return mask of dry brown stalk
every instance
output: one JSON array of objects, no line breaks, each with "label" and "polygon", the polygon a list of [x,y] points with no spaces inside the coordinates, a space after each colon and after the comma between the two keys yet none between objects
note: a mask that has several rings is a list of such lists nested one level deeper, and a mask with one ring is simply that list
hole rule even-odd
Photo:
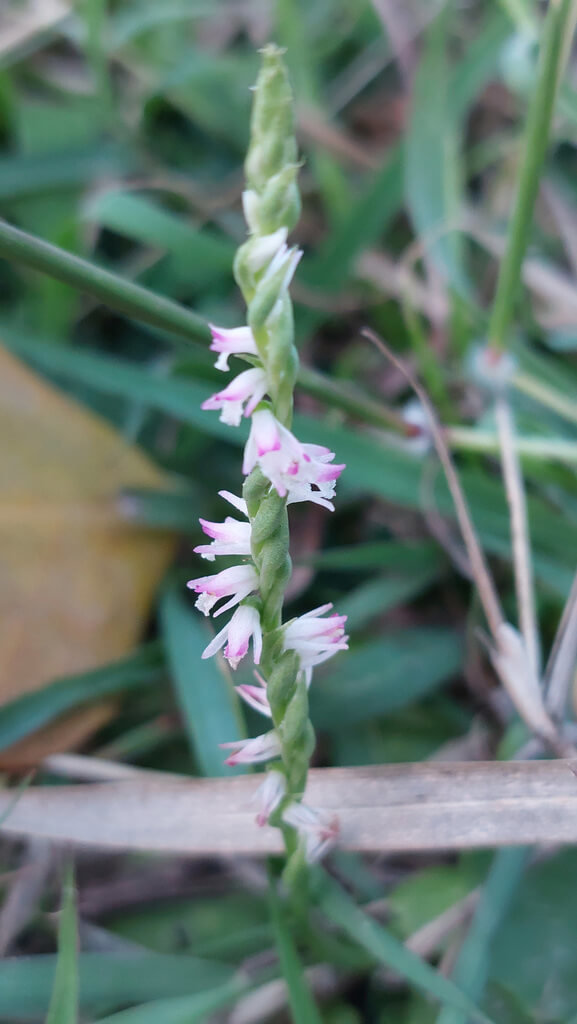
[{"label": "dry brown stalk", "polygon": [[[577,780],[572,770],[577,768],[575,760],[527,762],[426,763],[312,770],[306,798],[313,806],[340,817],[343,848],[371,852],[390,852],[484,848],[525,844],[577,842]],[[101,784],[30,788],[23,793],[0,830],[7,835],[38,837],[59,842],[111,850],[149,851],[196,856],[215,854],[234,857],[279,852],[281,845],[277,830],[255,828],[253,797],[258,781],[253,775],[219,779],[163,780],[156,777]],[[0,814],[8,808],[13,794],[9,790],[0,794]]]}]

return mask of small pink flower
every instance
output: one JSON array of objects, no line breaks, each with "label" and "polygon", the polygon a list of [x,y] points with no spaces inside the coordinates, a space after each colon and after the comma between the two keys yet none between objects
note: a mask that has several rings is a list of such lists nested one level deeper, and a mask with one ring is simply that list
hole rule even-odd
[{"label": "small pink flower", "polygon": [[229,749],[233,752],[226,758],[225,763],[231,766],[249,763],[257,763],[272,759],[280,755],[280,744],[275,731],[270,732],[251,739],[220,744],[221,749]]},{"label": "small pink flower", "polygon": [[265,371],[260,368],[252,368],[241,373],[229,383],[226,388],[210,397],[202,403],[201,408],[205,410],[221,410],[220,420],[231,426],[239,426],[243,413],[247,417],[251,415],[258,404],[265,396],[267,389],[267,381]]},{"label": "small pink flower", "polygon": [[303,803],[293,802],[282,812],[282,820],[296,829],[305,846],[306,858],[309,863],[317,862],[323,857],[335,843],[339,834],[339,822],[336,816],[329,816]]},{"label": "small pink flower", "polygon": [[345,468],[345,464],[331,464],[336,455],[324,446],[306,443],[301,445],[303,455],[298,474],[292,482],[288,502],[293,503],[300,501],[309,500],[334,512],[334,506],[331,500],[335,494],[337,480]]},{"label": "small pink flower", "polygon": [[340,650],[348,649],[348,638],[345,634],[344,625],[348,616],[334,614],[322,619],[325,613],[334,607],[330,603],[319,607],[295,619],[284,628],[284,645],[286,650],[295,650],[299,656],[301,668],[304,672],[307,685],[311,683],[313,668],[327,660]]},{"label": "small pink flower", "polygon": [[237,496],[226,490],[222,490],[217,493],[225,500],[240,512],[248,519],[248,510],[246,501],[241,497]]},{"label": "small pink flower", "polygon": [[225,627],[216,635],[203,652],[201,657],[205,659],[211,657],[224,646],[224,655],[232,669],[236,669],[244,656],[248,653],[249,643],[252,637],[254,662],[259,665],[262,649],[262,632],[259,613],[254,607],[247,605],[241,605],[235,612]]},{"label": "small pink flower", "polygon": [[267,685],[265,681],[256,670],[254,674],[257,680],[257,685],[251,684],[243,684],[235,687],[236,691],[245,702],[255,710],[268,717],[271,717],[271,710],[267,695]]},{"label": "small pink flower", "polygon": [[267,824],[270,816],[277,808],[284,798],[286,791],[286,780],[284,775],[280,771],[270,770],[266,775],[263,783],[260,785],[255,794],[253,800],[259,804],[259,810],[256,819],[256,823],[261,827]]},{"label": "small pink flower", "polygon": [[290,503],[308,500],[333,510],[330,499],[334,496],[336,480],[345,467],[341,465],[330,465],[335,455],[325,447],[312,444],[301,444],[295,436],[278,421],[269,409],[257,410],[252,417],[251,431],[245,449],[243,464],[243,474],[249,474],[257,463],[281,497],[287,496]]},{"label": "small pink flower", "polygon": [[196,606],[203,614],[208,615],[216,603],[223,597],[232,598],[215,613],[215,618],[237,604],[259,587],[259,577],[253,565],[238,565],[224,570],[214,575],[199,578],[189,581],[187,586],[200,595],[196,602]]},{"label": "small pink flower", "polygon": [[[214,561],[216,555],[230,555],[251,556],[251,523],[243,523],[228,515],[223,523],[216,523],[200,519],[199,521],[204,532],[213,539],[211,544],[197,546],[193,550],[206,560]],[[240,510],[247,516],[246,504],[243,500],[223,490],[219,494]]]},{"label": "small pink flower", "polygon": [[250,327],[246,326],[228,329],[209,324],[212,336],[210,350],[220,354],[215,364],[218,369],[226,371],[229,369],[228,362],[229,355],[258,355],[257,347]]}]

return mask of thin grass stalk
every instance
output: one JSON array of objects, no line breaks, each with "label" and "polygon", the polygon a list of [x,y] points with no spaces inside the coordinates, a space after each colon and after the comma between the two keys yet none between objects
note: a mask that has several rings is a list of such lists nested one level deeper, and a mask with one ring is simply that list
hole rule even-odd
[{"label": "thin grass stalk", "polygon": [[498,395],[495,404],[495,412],[501,452],[501,462],[509,513],[515,583],[520,629],[524,639],[528,656],[534,672],[538,677],[540,669],[540,654],[539,633],[535,601],[531,546],[529,531],[525,490],[517,452],[515,445],[515,429],[511,408],[505,395]]},{"label": "thin grass stalk", "polygon": [[530,105],[526,125],[524,149],[513,216],[507,240],[505,255],[500,268],[495,298],[489,325],[489,343],[493,347],[502,351],[506,346],[520,284],[522,263],[524,258],[542,169],[548,146],[558,84],[561,76],[568,34],[572,26],[572,12],[574,0],[550,0],[542,32],[542,37],[535,90]]}]

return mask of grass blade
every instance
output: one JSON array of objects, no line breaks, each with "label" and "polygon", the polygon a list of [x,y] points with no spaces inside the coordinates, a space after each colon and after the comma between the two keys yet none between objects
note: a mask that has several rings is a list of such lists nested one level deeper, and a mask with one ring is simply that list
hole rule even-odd
[{"label": "grass blade", "polygon": [[291,934],[288,928],[283,906],[280,901],[276,887],[275,880],[271,877],[269,881],[269,902],[276,946],[282,971],[287,987],[289,1003],[291,1010],[291,1018],[294,1024],[321,1024],[321,1017],[307,983],[301,962]]},{"label": "grass blade", "polygon": [[[421,698],[458,673],[462,664],[462,644],[457,633],[450,630],[418,628],[403,630],[392,636],[373,640],[356,649],[344,653],[341,659],[324,676],[320,675],[311,691],[310,703],[312,720],[317,728],[331,730],[369,720],[395,711]],[[350,686],[353,678],[356,685]]]},{"label": "grass blade", "polygon": [[541,45],[536,83],[527,119],[524,153],[520,172],[515,206],[507,239],[507,248],[500,268],[495,298],[489,326],[489,344],[501,349],[508,345],[508,336],[518,294],[523,260],[529,239],[529,235],[540,178],[548,146],[554,107],[568,39],[568,33],[572,27],[572,0],[559,0],[549,4],[543,27],[540,33]]},{"label": "grass blade", "polygon": [[82,704],[95,701],[115,693],[136,690],[159,680],[163,671],[163,662],[160,645],[150,644],[129,657],[101,668],[59,680],[39,691],[24,695],[0,708],[0,750],[5,749],[52,721],[56,717]]},{"label": "grass blade", "polygon": [[[531,850],[525,847],[500,850],[495,856],[483,889],[482,895],[451,978],[461,990],[477,1002],[482,997],[488,975],[493,939],[510,906],[523,875]],[[437,1018],[437,1024],[467,1024],[469,1013],[456,1007],[445,1006]]]},{"label": "grass blade", "polygon": [[[79,1002],[82,1015],[91,1019],[130,1004],[201,994],[229,984],[233,974],[232,969],[220,962],[187,955],[164,955],[145,951],[141,954],[125,955],[98,953],[83,953],[78,956]],[[51,955],[4,959],[0,963],[0,1019],[17,1020],[44,1019],[49,1003],[56,971],[56,957]]]},{"label": "grass blade", "polygon": [[78,1017],[78,999],[79,987],[77,957],[77,945],[78,941],[75,900],[74,873],[71,864],[66,871],[63,884],[63,894],[59,928],[58,947],[58,956],[50,1005],[46,1019],[46,1024],[76,1024]]},{"label": "grass blade", "polygon": [[475,1005],[468,995],[406,947],[389,932],[366,915],[337,883],[324,874],[319,872],[320,885],[317,891],[319,906],[328,917],[348,934],[351,939],[370,953],[377,960],[403,977],[421,991],[444,1004],[448,1004],[476,1021],[488,1024],[489,1020]]},{"label": "grass blade", "polygon": [[186,308],[52,244],[20,230],[0,219],[0,257],[22,264],[49,275],[76,288],[81,292],[91,295],[110,307],[128,316],[194,341],[207,341],[210,336],[209,328],[204,320]]},{"label": "grass blade", "polygon": [[208,1016],[224,1008],[250,989],[251,985],[241,977],[236,977],[216,989],[191,996],[181,997],[146,1003],[99,1019],[95,1024],[169,1024],[204,1024]]},{"label": "grass blade", "polygon": [[406,186],[407,200],[416,232],[420,238],[430,242],[428,249],[438,268],[450,284],[461,294],[466,294],[468,289],[463,270],[459,235],[452,230],[438,238],[439,233],[454,224],[460,207],[456,121],[451,115],[448,100],[449,79],[446,53],[447,33],[450,23],[450,7],[446,7],[431,27],[424,52],[415,81],[412,114],[407,136],[406,153]]},{"label": "grass blade", "polygon": [[177,697],[184,717],[184,721],[198,767],[205,776],[217,776],[238,774],[238,770],[224,765],[224,757],[218,743],[243,738],[242,721],[237,699],[230,682],[219,669],[215,659],[201,660],[201,652],[210,640],[210,631],[206,629],[192,603],[186,604],[176,585],[168,585],[161,599],[161,623]]}]

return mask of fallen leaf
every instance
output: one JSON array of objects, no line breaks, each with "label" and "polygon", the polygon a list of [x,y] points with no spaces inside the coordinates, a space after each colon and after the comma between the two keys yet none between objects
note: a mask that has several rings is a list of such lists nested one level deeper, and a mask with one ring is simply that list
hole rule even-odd
[{"label": "fallen leaf", "polygon": [[[0,469],[0,705],[63,676],[101,666],[129,652],[141,634],[158,583],[172,555],[174,542],[171,534],[139,526],[122,518],[117,495],[125,488],[167,489],[167,479],[140,450],[124,441],[110,425],[52,387],[0,347],[0,435],[3,439]],[[79,710],[5,751],[0,758],[0,768],[31,765],[49,753],[74,747],[111,714],[112,704]]]},{"label": "fallen leaf", "polygon": [[[308,804],[339,823],[338,847],[365,852],[390,852],[477,849],[510,846],[577,842],[577,784],[574,760],[524,762],[407,763],[356,768],[323,768],[310,771],[305,797]],[[247,775],[231,778],[183,778],[140,770],[139,776],[125,781],[69,785],[28,787],[14,800],[14,790],[0,792],[0,815],[5,814],[0,833],[103,849],[194,856],[260,856],[281,851],[283,838],[277,828],[256,826],[254,796],[262,777]],[[98,771],[99,759],[86,758]]]}]

